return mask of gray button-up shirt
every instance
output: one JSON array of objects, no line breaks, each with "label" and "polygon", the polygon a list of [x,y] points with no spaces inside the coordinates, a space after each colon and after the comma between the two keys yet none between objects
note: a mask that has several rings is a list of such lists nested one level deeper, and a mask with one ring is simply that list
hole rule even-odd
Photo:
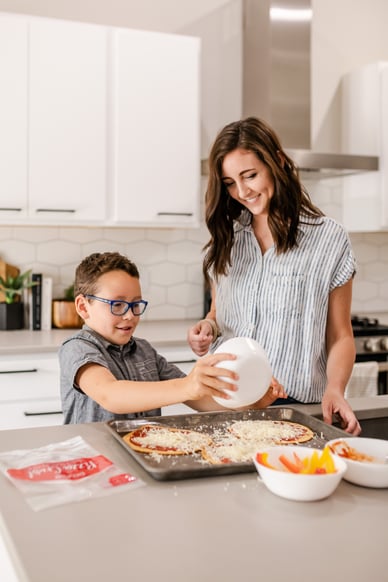
[{"label": "gray button-up shirt", "polygon": [[121,346],[113,345],[86,325],[82,329],[66,340],[62,345],[59,352],[60,372],[60,383],[61,395],[65,424],[105,421],[116,419],[129,419],[141,416],[157,416],[161,414],[161,408],[129,414],[114,414],[105,409],[85,394],[76,384],[75,380],[78,370],[86,364],[91,363],[97,364],[109,369],[118,380],[145,381],[156,381],[184,377],[185,375],[179,368],[169,362],[154,349],[150,343],[144,339],[132,338],[128,344]]}]

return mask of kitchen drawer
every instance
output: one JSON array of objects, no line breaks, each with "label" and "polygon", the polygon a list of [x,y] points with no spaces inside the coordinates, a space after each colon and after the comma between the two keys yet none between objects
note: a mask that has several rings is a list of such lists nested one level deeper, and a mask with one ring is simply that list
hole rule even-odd
[{"label": "kitchen drawer", "polygon": [[37,427],[42,426],[63,425],[63,415],[61,411],[61,402],[59,398],[46,399],[34,399],[2,404],[0,408],[0,430],[9,429],[15,429]]},{"label": "kitchen drawer", "polygon": [[32,360],[0,361],[0,402],[9,402],[34,398],[59,397],[60,392],[59,385],[59,368],[57,360]]},{"label": "kitchen drawer", "polygon": [[[21,355],[16,353],[8,354],[0,353],[0,367],[14,363],[14,364],[24,366],[28,362],[29,364],[39,362],[43,363],[52,369],[59,369],[58,351],[37,351],[36,352],[26,353]],[[18,344],[12,337],[8,338],[6,335],[6,342],[9,341],[10,347],[17,348]],[[24,345],[21,345],[20,352],[24,352]],[[61,343],[65,338],[65,336],[60,336]],[[25,346],[27,350],[31,349],[29,344]],[[14,332],[2,332],[6,334]],[[45,333],[43,332],[33,332],[36,333]],[[54,330],[58,332],[63,330]]]}]

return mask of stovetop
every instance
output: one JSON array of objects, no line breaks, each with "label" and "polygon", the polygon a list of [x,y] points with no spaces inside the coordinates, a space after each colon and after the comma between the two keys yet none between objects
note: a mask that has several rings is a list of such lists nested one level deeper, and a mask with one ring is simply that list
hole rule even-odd
[{"label": "stovetop", "polygon": [[354,336],[364,336],[362,337],[371,336],[388,336],[388,324],[380,323],[378,319],[365,317],[352,316],[351,320]]},{"label": "stovetop", "polygon": [[352,324],[355,341],[356,351],[356,361],[366,361],[366,358],[378,359],[385,362],[388,357],[388,325],[380,323],[378,319],[362,317],[352,316]]}]

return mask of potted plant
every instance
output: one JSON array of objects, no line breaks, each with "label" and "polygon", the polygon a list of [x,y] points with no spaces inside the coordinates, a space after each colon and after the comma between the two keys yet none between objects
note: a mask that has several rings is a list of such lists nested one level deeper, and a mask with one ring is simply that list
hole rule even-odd
[{"label": "potted plant", "polygon": [[66,288],[64,292],[64,297],[55,299],[52,302],[52,319],[53,327],[58,328],[78,328],[82,327],[83,321],[78,314],[75,307],[74,299],[74,284],[72,284]]},{"label": "potted plant", "polygon": [[23,329],[24,325],[24,305],[21,299],[24,290],[34,286],[38,283],[30,281],[31,269],[21,274],[19,272],[15,275],[7,275],[4,277],[0,277],[0,289],[4,295],[4,301],[0,302],[0,330],[6,330]]}]

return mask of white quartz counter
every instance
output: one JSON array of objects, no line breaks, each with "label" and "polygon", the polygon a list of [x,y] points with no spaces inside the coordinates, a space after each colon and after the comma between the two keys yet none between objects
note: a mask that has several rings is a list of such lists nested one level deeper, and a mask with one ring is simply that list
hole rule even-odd
[{"label": "white quartz counter", "polygon": [[[0,331],[0,356],[5,355],[24,355],[29,353],[44,352],[56,352],[64,340],[77,331],[73,329],[53,329],[48,331],[17,330],[7,331]],[[157,348],[185,344],[187,345],[187,334],[188,330],[197,320],[169,320],[167,321],[141,321],[136,330],[136,335],[149,341]]]},{"label": "white quartz counter", "polygon": [[325,500],[306,503],[289,501],[273,495],[259,482],[255,473],[193,479],[184,481],[158,482],[149,477],[118,442],[113,438],[102,423],[73,425],[14,431],[1,431],[0,436],[0,451],[38,447],[79,435],[121,467],[144,480],[146,486],[106,497],[56,507],[38,512],[31,510],[20,492],[0,474],[0,530],[20,580],[24,582],[51,582],[125,580],[188,582],[236,581],[255,582],[259,580],[297,582],[312,580],[319,582],[344,580],[355,582],[370,580],[381,582],[387,579],[388,563],[386,526],[388,519],[388,489],[369,489],[342,482],[333,495]]},{"label": "white quartz counter", "polygon": [[[22,355],[30,353],[43,352],[56,352],[64,340],[75,332],[75,329],[53,329],[48,331],[17,330],[7,331],[0,331],[0,356],[7,355]],[[152,321],[142,320],[139,324],[135,334],[137,336],[148,340],[154,347],[159,348],[174,346],[187,346],[187,333],[190,327],[196,323],[197,319],[186,319],[182,320],[168,320]],[[369,317],[379,316],[380,320],[388,323],[388,314],[369,314]]]}]

